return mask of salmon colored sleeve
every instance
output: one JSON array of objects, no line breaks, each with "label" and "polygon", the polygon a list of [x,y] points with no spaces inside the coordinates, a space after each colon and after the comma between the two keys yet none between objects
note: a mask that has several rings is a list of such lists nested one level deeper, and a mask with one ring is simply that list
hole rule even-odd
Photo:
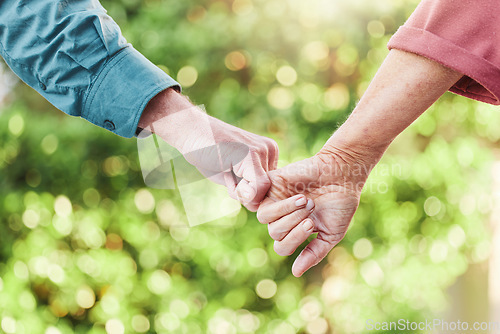
[{"label": "salmon colored sleeve", "polygon": [[399,28],[388,44],[389,49],[397,49],[417,54],[433,60],[461,73],[465,74],[449,91],[477,100],[496,105],[500,105],[500,3],[496,0],[423,0],[405,24]]}]

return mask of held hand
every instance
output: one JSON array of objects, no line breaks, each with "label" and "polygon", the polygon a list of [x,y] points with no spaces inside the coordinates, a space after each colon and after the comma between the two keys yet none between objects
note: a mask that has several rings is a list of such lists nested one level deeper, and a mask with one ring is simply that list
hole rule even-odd
[{"label": "held hand", "polygon": [[275,142],[271,139],[248,132],[226,123],[208,115],[199,108],[194,106],[183,96],[172,89],[161,93],[150,102],[141,119],[140,123],[141,127],[149,129],[154,132],[169,144],[178,149],[188,162],[194,166],[206,177],[215,182],[226,186],[231,197],[237,199],[251,211],[256,211],[259,205],[264,198],[271,184],[267,172],[276,168],[278,157],[278,148]]},{"label": "held hand", "polygon": [[[266,172],[276,169],[278,157],[278,148],[274,140],[248,132],[209,116],[199,111],[193,110],[189,112],[195,113],[199,128],[198,131],[192,131],[197,135],[187,136],[180,149],[187,161],[196,167],[200,172],[213,181],[226,186],[231,197],[238,200],[251,211],[256,211],[272,184]],[[204,132],[204,128],[209,130]]]},{"label": "held hand", "polygon": [[[267,197],[260,206],[257,215],[260,222],[268,224],[269,233],[275,241],[275,251],[280,255],[291,255],[300,244],[312,233],[318,232],[317,237],[310,242],[297,258],[293,266],[292,271],[295,276],[299,277],[307,270],[321,261],[335,245],[341,241],[358,206],[361,191],[372,166],[368,164],[357,162],[353,156],[340,151],[331,150],[327,152],[323,150],[315,156],[292,164],[284,168],[269,173],[272,184]],[[315,226],[311,228],[309,222]]]}]

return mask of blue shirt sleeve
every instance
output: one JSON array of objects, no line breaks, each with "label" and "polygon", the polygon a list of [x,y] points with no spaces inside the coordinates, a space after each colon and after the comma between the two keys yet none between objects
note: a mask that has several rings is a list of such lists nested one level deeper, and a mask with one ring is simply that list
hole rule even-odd
[{"label": "blue shirt sleeve", "polygon": [[0,53],[13,72],[56,107],[69,115],[80,116],[97,125],[124,137],[134,137],[140,116],[147,104],[155,95],[169,87],[181,88],[176,82],[127,43],[116,24],[97,0],[81,0],[77,1],[59,0],[0,0]]}]

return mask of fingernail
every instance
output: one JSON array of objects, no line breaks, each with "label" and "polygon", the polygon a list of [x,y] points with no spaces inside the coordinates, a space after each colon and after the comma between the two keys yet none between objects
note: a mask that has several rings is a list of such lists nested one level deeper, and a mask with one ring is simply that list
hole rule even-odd
[{"label": "fingernail", "polygon": [[295,204],[298,207],[300,207],[306,204],[306,202],[307,202],[305,197],[302,197],[296,201]]},{"label": "fingernail", "polygon": [[303,225],[303,229],[307,232],[308,232],[313,229],[313,224],[311,220],[309,219],[308,219],[304,221]]},{"label": "fingernail", "polygon": [[313,200],[309,199],[307,202],[306,209],[308,210],[312,210],[314,208],[314,204]]}]

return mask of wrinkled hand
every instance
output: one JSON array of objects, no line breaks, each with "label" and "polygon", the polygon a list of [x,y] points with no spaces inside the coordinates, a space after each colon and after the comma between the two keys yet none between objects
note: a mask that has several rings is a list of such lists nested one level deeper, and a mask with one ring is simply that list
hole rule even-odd
[{"label": "wrinkled hand", "polygon": [[193,165],[203,174],[212,181],[226,186],[231,197],[238,200],[250,211],[256,211],[266,195],[271,185],[267,172],[276,169],[278,158],[278,147],[274,140],[248,132],[204,114],[198,116],[199,123],[204,123],[201,128],[209,127],[210,133],[203,130],[195,131],[196,136],[189,136],[180,149],[187,161]]},{"label": "wrinkled hand", "polygon": [[290,215],[296,215],[295,220],[298,224],[309,215],[314,224],[314,232],[318,232],[317,237],[310,242],[297,258],[292,269],[293,274],[298,277],[310,268],[318,263],[328,254],[331,249],[343,239],[352,218],[358,206],[362,188],[371,169],[366,163],[358,163],[356,158],[347,154],[331,150],[327,152],[323,151],[314,156],[269,173],[272,184],[267,197],[261,205],[258,211],[258,218],[263,223],[268,223],[269,233],[275,241],[275,251],[280,255],[291,255],[304,239],[297,238],[288,238],[285,243],[284,237],[294,228],[276,220],[276,210],[272,210],[273,204],[276,208],[276,202],[284,200],[298,194],[303,194],[306,198],[314,201],[315,206],[313,211],[298,210]]},{"label": "wrinkled hand", "polygon": [[278,157],[278,148],[276,143],[271,139],[245,131],[208,115],[201,109],[192,105],[188,99],[172,89],[167,89],[150,101],[140,120],[140,126],[155,133],[179,151],[189,163],[196,167],[204,176],[215,182],[226,186],[231,197],[237,199],[251,211],[256,211],[268,191],[271,184],[267,172],[276,168]]}]

